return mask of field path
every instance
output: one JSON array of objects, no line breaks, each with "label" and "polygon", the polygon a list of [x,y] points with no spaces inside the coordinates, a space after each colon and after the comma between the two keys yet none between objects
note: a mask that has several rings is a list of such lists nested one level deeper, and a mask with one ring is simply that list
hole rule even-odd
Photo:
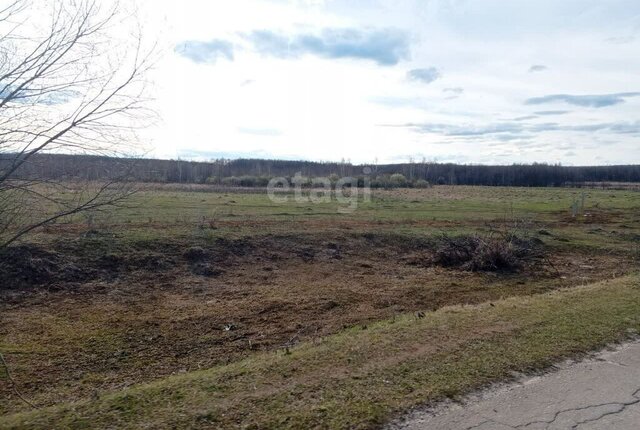
[{"label": "field path", "polygon": [[470,397],[462,404],[445,404],[428,410],[416,411],[402,421],[391,424],[387,430],[453,430],[552,429],[610,429],[623,430],[640,428],[640,340],[609,350],[601,352],[589,359],[576,363],[566,363],[558,366],[558,370],[509,385],[487,390]]}]

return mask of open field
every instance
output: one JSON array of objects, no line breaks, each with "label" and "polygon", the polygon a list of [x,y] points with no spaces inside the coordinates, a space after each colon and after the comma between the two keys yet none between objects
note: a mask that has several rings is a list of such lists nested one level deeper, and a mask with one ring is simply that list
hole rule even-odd
[{"label": "open field", "polygon": [[[586,351],[637,332],[640,312],[640,192],[628,190],[463,187],[440,186],[428,189],[377,190],[352,213],[341,212],[339,203],[272,203],[264,192],[217,191],[207,186],[158,185],[145,187],[118,211],[78,217],[51,225],[9,250],[0,259],[0,346],[20,393],[40,408],[34,411],[16,396],[6,372],[0,371],[0,428],[141,427],[367,428],[379,426],[405,409],[446,396],[455,396],[515,372],[542,368],[560,358]],[[471,271],[434,263],[439,237],[514,230],[543,250],[512,271]],[[572,218],[570,206],[585,191],[585,213]]]}]

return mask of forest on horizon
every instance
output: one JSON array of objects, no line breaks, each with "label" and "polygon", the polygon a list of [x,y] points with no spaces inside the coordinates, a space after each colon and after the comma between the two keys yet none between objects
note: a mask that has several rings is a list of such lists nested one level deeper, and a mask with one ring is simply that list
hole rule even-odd
[{"label": "forest on horizon", "polygon": [[[427,161],[391,164],[367,165],[358,165],[345,162],[320,162],[260,159],[221,159],[206,161],[169,160],[138,158],[123,158],[89,155],[37,154],[21,167],[16,176],[23,179],[38,177],[53,180],[67,179],[74,180],[110,180],[121,178],[133,181],[163,183],[218,184],[231,186],[264,187],[272,177],[290,178],[299,173],[304,178],[330,177],[334,180],[341,177],[369,178],[373,187],[416,187],[436,185],[534,186],[538,187],[578,185],[585,183],[640,182],[640,165],[586,166],[565,166],[558,164],[534,163],[530,164],[494,165],[440,163]],[[3,157],[0,153],[0,171],[4,170],[15,155]]]}]

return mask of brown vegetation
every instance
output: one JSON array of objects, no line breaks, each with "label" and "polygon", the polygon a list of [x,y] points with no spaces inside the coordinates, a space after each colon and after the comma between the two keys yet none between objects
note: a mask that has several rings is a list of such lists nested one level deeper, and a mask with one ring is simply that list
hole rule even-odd
[{"label": "brown vegetation", "polygon": [[541,241],[537,240],[521,238],[516,236],[511,237],[484,235],[472,235],[452,237],[443,234],[439,240],[439,244],[434,254],[434,262],[444,267],[458,267],[466,270],[477,271],[510,271],[521,269],[527,260],[535,256],[542,257],[540,247]]},{"label": "brown vegetation", "polygon": [[[440,240],[390,234],[357,233],[346,235],[270,235],[234,240],[224,239],[198,244],[176,241],[133,244],[89,237],[59,243],[46,250],[31,245],[13,248],[0,257],[2,326],[0,338],[19,349],[7,355],[22,393],[39,405],[89,396],[92,392],[115,389],[182,371],[189,371],[234,361],[255,351],[288,348],[302,341],[317,339],[354,325],[363,325],[403,313],[437,309],[445,305],[479,303],[515,295],[527,295],[574,283],[578,272],[586,281],[607,278],[631,263],[623,260],[587,254],[553,255],[561,270],[558,274],[543,261],[533,258],[521,261],[519,273],[497,275],[433,266],[443,246]],[[5,411],[25,407],[17,398],[3,405]],[[2,396],[12,397],[8,387],[4,387]]]}]

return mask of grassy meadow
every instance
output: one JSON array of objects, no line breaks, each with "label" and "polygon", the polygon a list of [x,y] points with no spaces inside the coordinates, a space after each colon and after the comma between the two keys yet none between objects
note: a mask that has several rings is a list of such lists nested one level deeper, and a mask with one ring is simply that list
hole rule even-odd
[{"label": "grassy meadow", "polygon": [[[636,334],[640,328],[640,192],[632,190],[440,186],[424,189],[374,190],[369,199],[360,196],[356,210],[347,213],[340,202],[272,202],[264,191],[201,186],[144,184],[121,208],[65,218],[36,232],[0,255],[0,348],[12,376],[0,366],[0,428],[378,428],[412,408],[513,377],[514,372],[530,372]],[[442,237],[515,237],[536,245],[536,253],[511,270],[471,270],[438,262]],[[570,207],[584,195],[584,209],[574,217]]]},{"label": "grassy meadow", "polygon": [[[296,202],[291,194],[286,203],[272,202],[265,191],[245,188],[241,192],[219,191],[215,186],[197,185],[145,185],[138,186],[138,191],[117,210],[83,215],[61,221],[38,236],[44,240],[56,240],[67,231],[97,228],[123,239],[148,239],[173,237],[188,239],[204,237],[238,237],[263,233],[309,232],[308,227],[314,227],[314,232],[333,230],[378,231],[432,234],[435,228],[454,229],[475,228],[491,221],[524,220],[553,224],[562,221],[577,234],[583,227],[599,223],[597,218],[603,216],[624,226],[626,221],[637,221],[636,211],[640,208],[640,194],[635,190],[603,190],[593,189],[439,186],[428,189],[373,190],[368,200],[360,193],[357,209],[352,213],[344,213],[338,209],[346,207],[334,198],[328,203]],[[584,192],[587,216],[571,219],[571,206],[574,201],[579,200]],[[67,191],[71,196],[75,190],[71,188]]]}]

